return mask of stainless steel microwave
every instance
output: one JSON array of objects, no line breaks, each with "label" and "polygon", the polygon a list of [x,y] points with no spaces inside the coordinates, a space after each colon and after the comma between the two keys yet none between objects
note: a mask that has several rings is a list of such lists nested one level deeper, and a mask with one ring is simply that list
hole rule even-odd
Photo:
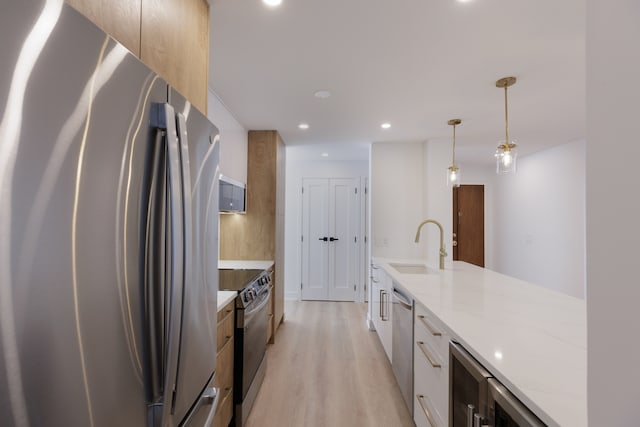
[{"label": "stainless steel microwave", "polygon": [[240,182],[220,174],[219,185],[219,213],[246,213],[246,185]]}]

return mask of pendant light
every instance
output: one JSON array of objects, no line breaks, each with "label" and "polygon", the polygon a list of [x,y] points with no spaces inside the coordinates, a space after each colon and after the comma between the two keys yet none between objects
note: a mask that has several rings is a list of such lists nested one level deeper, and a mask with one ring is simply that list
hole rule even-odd
[{"label": "pendant light", "polygon": [[516,172],[517,151],[515,141],[509,140],[508,113],[508,105],[507,88],[515,84],[517,79],[514,77],[505,77],[496,81],[496,87],[500,88],[504,88],[505,110],[505,137],[504,141],[500,141],[500,144],[497,149],[495,154],[496,160],[496,172],[499,174],[512,174]]},{"label": "pendant light", "polygon": [[447,186],[452,187],[460,187],[460,171],[459,167],[455,164],[455,149],[456,135],[455,130],[457,125],[461,124],[461,119],[452,119],[448,121],[448,125],[453,126],[453,134],[452,157],[452,164],[448,167],[447,172]]}]

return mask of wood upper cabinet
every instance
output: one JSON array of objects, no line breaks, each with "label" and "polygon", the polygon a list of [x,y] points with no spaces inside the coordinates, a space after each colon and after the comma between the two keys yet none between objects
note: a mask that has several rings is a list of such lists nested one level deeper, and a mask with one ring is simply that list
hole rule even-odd
[{"label": "wood upper cabinet", "polygon": [[209,38],[209,6],[207,0],[65,0],[72,6],[88,18],[104,31],[120,42],[184,96],[203,113],[207,113]]},{"label": "wood upper cabinet", "polygon": [[220,258],[238,260],[274,260],[273,291],[273,333],[284,317],[284,209],[285,153],[284,144],[277,131],[249,131],[248,143],[247,194],[246,215],[220,215]]},{"label": "wood upper cabinet", "polygon": [[209,33],[209,6],[205,0],[142,0],[141,33],[141,59],[165,79],[203,113],[207,113]]},{"label": "wood upper cabinet", "polygon": [[140,30],[141,8],[141,0],[66,0],[67,3],[85,16],[100,28],[122,44],[136,56],[140,58]]}]

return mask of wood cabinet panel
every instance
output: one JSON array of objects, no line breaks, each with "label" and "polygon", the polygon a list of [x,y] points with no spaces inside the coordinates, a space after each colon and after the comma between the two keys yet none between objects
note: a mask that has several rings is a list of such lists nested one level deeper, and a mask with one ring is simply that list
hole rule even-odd
[{"label": "wood cabinet panel", "polygon": [[217,344],[217,351],[221,351],[221,350],[234,336],[234,329],[235,331],[234,321],[233,306],[231,306],[231,312],[218,323]]},{"label": "wood cabinet panel", "polygon": [[234,312],[235,308],[234,301],[231,301],[221,309],[217,314],[217,323],[220,324],[222,320],[226,318],[230,313]]},{"label": "wood cabinet panel", "polygon": [[219,405],[214,418],[213,426],[219,426],[224,427],[228,426],[231,419],[233,408],[233,397],[232,388],[227,390],[221,390],[221,393],[223,393],[221,402]]},{"label": "wood cabinet panel", "polygon": [[66,0],[67,3],[85,16],[100,28],[126,47],[136,56],[140,58],[140,32],[141,0]]},{"label": "wood cabinet panel", "polygon": [[209,6],[207,0],[66,0],[66,2],[88,18],[104,31],[120,42],[184,96],[197,108],[206,115],[207,109],[208,84],[209,40]]},{"label": "wood cabinet panel", "polygon": [[[276,203],[276,158],[277,154],[276,145],[279,141],[276,131],[250,131],[248,149],[247,196],[246,215],[221,215],[220,258],[222,259],[275,260],[275,225]],[[278,275],[277,269],[274,276]]]},{"label": "wood cabinet panel", "polygon": [[215,386],[218,387],[222,395],[219,406],[216,411],[214,425],[219,426],[228,426],[232,416],[232,397],[234,366],[234,335],[235,301],[230,301],[223,309],[218,312],[216,369]]},{"label": "wood cabinet panel", "polygon": [[209,6],[205,0],[142,0],[141,39],[141,59],[164,78],[202,112],[206,114],[207,104],[208,63],[209,41]]},{"label": "wood cabinet panel", "polygon": [[217,354],[216,377],[215,382],[224,395],[224,390],[232,387],[233,383],[234,359],[234,348],[233,336],[222,348]]},{"label": "wood cabinet panel", "polygon": [[274,268],[277,273],[274,278],[274,331],[284,319],[284,255],[285,251],[284,246],[285,224],[284,220],[285,192],[285,169],[286,153],[285,146],[278,133],[277,135],[276,154],[276,207],[275,240],[275,264]]}]

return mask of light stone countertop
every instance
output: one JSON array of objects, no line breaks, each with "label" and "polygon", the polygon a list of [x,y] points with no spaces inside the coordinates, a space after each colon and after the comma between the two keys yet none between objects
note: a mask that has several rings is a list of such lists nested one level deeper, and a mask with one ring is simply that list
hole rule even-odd
[{"label": "light stone countertop", "polygon": [[218,260],[218,269],[251,269],[266,270],[272,267],[275,261],[269,260]]},{"label": "light stone countertop", "polygon": [[423,260],[388,259],[375,257],[374,262],[391,276],[393,280],[414,296],[415,300],[440,319],[449,330],[450,335],[461,344],[504,385],[549,426],[587,426],[587,366],[586,301],[463,262],[455,262],[443,271],[433,268],[431,274],[401,274],[388,263],[414,263],[425,264]]},{"label": "light stone countertop", "polygon": [[237,292],[235,291],[218,291],[217,298],[217,310],[218,312],[224,308],[225,306],[237,296]]}]

